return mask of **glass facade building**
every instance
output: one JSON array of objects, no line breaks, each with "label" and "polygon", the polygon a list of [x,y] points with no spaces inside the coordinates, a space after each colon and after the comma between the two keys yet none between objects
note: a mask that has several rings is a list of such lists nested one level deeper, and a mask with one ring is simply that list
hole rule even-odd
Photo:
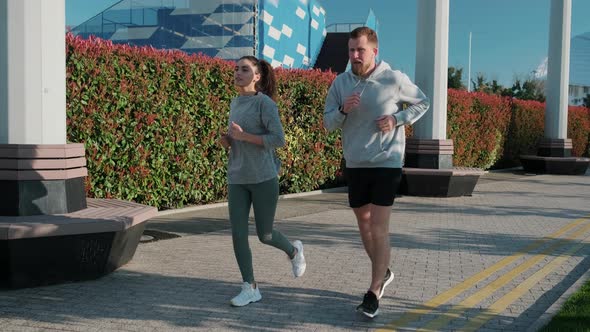
[{"label": "glass facade building", "polygon": [[86,38],[92,35],[118,43],[139,46],[150,46],[163,49],[176,49],[191,53],[198,53],[230,60],[235,60],[245,55],[253,55],[267,60],[275,67],[281,66],[289,68],[312,68],[326,36],[325,11],[317,0],[122,0],[83,23],[73,28],[72,33]]},{"label": "glass facade building", "polygon": [[584,105],[584,98],[590,94],[590,32],[586,32],[586,33],[578,35],[571,39],[569,83],[569,105]]}]

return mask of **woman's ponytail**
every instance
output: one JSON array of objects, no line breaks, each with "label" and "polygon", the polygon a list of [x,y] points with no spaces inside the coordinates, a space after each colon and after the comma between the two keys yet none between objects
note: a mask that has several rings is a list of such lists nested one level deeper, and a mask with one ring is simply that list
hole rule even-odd
[{"label": "woman's ponytail", "polygon": [[273,67],[267,61],[263,60],[259,60],[258,65],[259,71],[260,69],[261,79],[257,83],[257,90],[269,96],[272,100],[276,102],[277,89],[276,84],[276,79]]}]

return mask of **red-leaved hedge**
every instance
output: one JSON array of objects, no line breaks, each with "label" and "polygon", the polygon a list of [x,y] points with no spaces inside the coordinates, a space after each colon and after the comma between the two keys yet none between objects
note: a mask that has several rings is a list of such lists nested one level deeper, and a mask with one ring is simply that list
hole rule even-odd
[{"label": "red-leaved hedge", "polygon": [[[504,167],[520,165],[519,156],[527,154],[535,155],[537,153],[538,145],[544,136],[545,104],[537,101],[522,100],[512,99],[512,113],[509,134],[505,141],[506,150],[502,160],[498,165]],[[568,109],[568,138],[572,140],[573,147],[572,152],[572,156],[588,156],[590,152],[590,109],[578,106],[570,106]]]},{"label": "red-leaved hedge", "polygon": [[568,138],[572,139],[572,155],[577,156],[590,156],[590,109],[579,106],[570,106],[568,110]]},{"label": "red-leaved hedge", "polygon": [[[85,143],[88,164],[87,193],[90,197],[130,200],[162,208],[226,200],[226,152],[216,144],[219,133],[226,130],[230,101],[237,94],[233,85],[233,63],[219,59],[187,54],[182,52],[129,47],[94,38],[83,39],[67,34],[67,119],[68,141]],[[309,191],[331,184],[341,176],[342,149],[339,132],[328,134],[321,124],[326,93],[336,74],[329,72],[277,69],[279,109],[285,130],[286,146],[277,151],[283,164],[280,179],[281,193]],[[518,165],[518,155],[536,152],[537,143],[543,136],[544,104],[464,91],[448,89],[447,136],[454,141],[454,165],[484,168],[504,167]],[[589,155],[590,111],[582,107],[569,107],[568,135],[573,141],[573,155]]]},{"label": "red-leaved hedge", "polygon": [[[454,141],[454,165],[459,166],[479,167],[484,169],[520,166],[520,156],[527,154],[536,154],[540,140],[544,137],[544,124],[545,104],[537,101],[523,100],[480,93],[476,92],[470,93],[463,90],[448,89],[448,94],[447,125],[448,137]],[[590,152],[590,112],[589,108],[569,106],[568,111],[568,138],[572,139],[572,156],[588,156]]]},{"label": "red-leaved hedge", "polygon": [[453,140],[454,148],[453,164],[457,166],[477,167],[487,169],[491,167],[502,157],[504,142],[507,134],[510,121],[510,101],[505,98],[477,92],[471,93],[461,90],[448,89],[447,126],[447,137]]},{"label": "red-leaved hedge", "polygon": [[[226,130],[230,101],[236,94],[233,84],[233,63],[218,59],[150,48],[134,48],[98,39],[82,39],[67,35],[67,128],[69,141],[85,143],[88,164],[87,193],[89,197],[114,198],[136,201],[161,208],[174,207],[225,200],[227,153],[216,144],[219,133]],[[285,128],[287,146],[279,151],[283,164],[281,178],[281,192],[285,193],[313,190],[335,179],[341,161],[340,140],[337,133],[329,134],[321,127],[323,103],[334,74],[314,71],[297,71],[277,70],[280,99],[278,103]]]}]

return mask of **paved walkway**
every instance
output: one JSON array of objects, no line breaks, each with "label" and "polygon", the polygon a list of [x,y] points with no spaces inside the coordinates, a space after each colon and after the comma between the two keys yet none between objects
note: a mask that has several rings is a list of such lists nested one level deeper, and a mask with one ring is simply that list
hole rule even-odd
[{"label": "paved walkway", "polygon": [[372,330],[381,329],[440,331],[450,330],[511,331],[535,330],[541,327],[569,294],[587,278],[590,267],[590,176],[534,176],[508,172],[488,174],[481,179],[472,197],[452,198],[401,197],[397,199],[391,221],[392,267],[396,277],[381,301],[381,314],[371,321],[353,311],[369,284],[370,267],[359,238],[354,217],[347,206],[345,192],[336,192],[301,196],[280,200],[276,226],[291,239],[302,239],[309,267],[304,277],[293,280],[288,259],[279,251],[259,243],[252,228],[251,241],[256,276],[263,295],[262,301],[243,308],[231,308],[227,301],[239,291],[241,280],[233,254],[225,206],[168,212],[150,221],[148,229],[177,234],[181,237],[140,244],[133,261],[114,273],[95,281],[0,292],[0,331],[56,330],[61,331],[269,331],[274,330],[324,331]]}]

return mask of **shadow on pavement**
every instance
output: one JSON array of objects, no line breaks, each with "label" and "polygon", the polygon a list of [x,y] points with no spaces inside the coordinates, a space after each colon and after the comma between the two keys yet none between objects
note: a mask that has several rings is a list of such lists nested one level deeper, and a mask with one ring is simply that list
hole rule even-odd
[{"label": "shadow on pavement", "polygon": [[[338,328],[352,328],[358,326],[374,327],[380,320],[370,321],[353,312],[359,298],[350,294],[316,289],[264,286],[261,290],[264,298],[259,302],[240,308],[230,307],[229,300],[239,289],[236,284],[221,281],[130,272],[122,270],[98,280],[27,289],[0,292],[0,318],[5,319],[29,320],[42,327],[44,323],[75,326],[92,325],[98,329],[118,323],[121,327],[131,325],[135,321],[142,326],[173,326],[191,328],[233,329],[244,331],[283,330],[296,330],[301,322],[322,324]],[[74,294],[86,294],[82,298]]]}]

